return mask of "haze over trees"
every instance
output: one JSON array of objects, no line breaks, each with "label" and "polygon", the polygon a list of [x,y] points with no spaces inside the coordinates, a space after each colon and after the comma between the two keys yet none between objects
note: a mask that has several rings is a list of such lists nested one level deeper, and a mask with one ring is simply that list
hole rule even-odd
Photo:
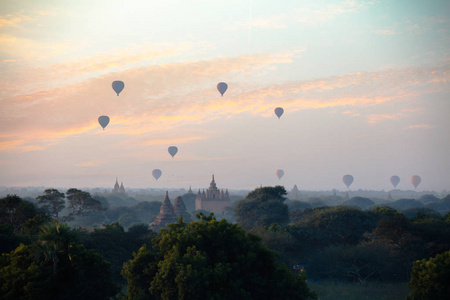
[{"label": "haze over trees", "polygon": [[[78,299],[92,288],[85,282],[79,282],[81,274],[88,273],[98,277],[92,281],[105,288],[103,292],[95,291],[97,300],[118,294],[118,286],[128,286],[128,296],[118,295],[120,299],[159,299],[163,297],[193,299],[198,295],[224,297],[224,290],[231,290],[235,297],[253,295],[266,286],[279,292],[264,291],[268,299],[314,297],[305,284],[305,274],[318,292],[332,281],[336,284],[356,284],[369,287],[372,283],[405,286],[408,281],[414,293],[426,278],[442,275],[439,268],[414,267],[419,263],[429,265],[434,263],[422,262],[450,250],[450,215],[447,210],[441,210],[445,215],[428,207],[435,204],[444,209],[449,196],[441,198],[425,194],[421,198],[386,201],[361,197],[354,197],[346,200],[338,196],[327,196],[304,197],[299,200],[287,200],[284,186],[256,188],[243,199],[234,202],[227,212],[236,215],[236,225],[224,219],[216,221],[213,216],[199,215],[200,219],[190,223],[183,219],[160,232],[153,232],[148,225],[158,213],[162,202],[146,200],[160,199],[143,197],[138,201],[130,196],[109,194],[95,195],[73,188],[70,193],[73,204],[57,190],[50,189],[30,202],[12,194],[0,199],[0,249],[3,253],[0,262],[0,289],[8,293],[5,299],[37,297],[44,291],[68,299]],[[405,210],[398,210],[387,205],[393,203],[406,203]],[[60,223],[56,218],[56,211],[60,220],[72,213],[70,223]],[[51,206],[53,194],[57,205],[62,198],[67,207]],[[62,291],[59,283],[63,277],[66,282]],[[323,206],[334,202],[341,205]],[[71,295],[64,292],[76,289]],[[246,277],[233,283],[240,276]]]}]

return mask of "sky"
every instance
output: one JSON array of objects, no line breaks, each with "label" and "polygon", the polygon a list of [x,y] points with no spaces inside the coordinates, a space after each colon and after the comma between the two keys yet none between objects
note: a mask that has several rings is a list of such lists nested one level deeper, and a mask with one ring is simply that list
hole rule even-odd
[{"label": "sky", "polygon": [[[219,188],[252,189],[261,186],[284,185],[288,191],[296,184],[300,190],[347,190],[341,178],[349,173],[355,178],[349,189],[388,190],[393,188],[389,180],[392,175],[400,176],[399,189],[414,189],[410,181],[411,175],[418,175],[423,179],[417,190],[450,190],[450,0],[399,0],[291,1],[247,0],[138,1],[0,0],[0,186],[92,187],[112,187],[117,178],[127,188],[207,188],[213,173]],[[114,80],[124,81],[125,87],[118,97],[111,88]],[[110,116],[110,122],[104,131],[98,122],[98,116]],[[228,89],[222,98],[216,87],[218,82],[227,82]],[[162,175],[157,182],[152,176],[152,169],[162,169]],[[173,159],[167,150],[169,146],[178,146],[178,152]],[[279,120],[273,112],[277,106],[285,109]],[[277,169],[285,170],[281,180],[275,174]]]}]

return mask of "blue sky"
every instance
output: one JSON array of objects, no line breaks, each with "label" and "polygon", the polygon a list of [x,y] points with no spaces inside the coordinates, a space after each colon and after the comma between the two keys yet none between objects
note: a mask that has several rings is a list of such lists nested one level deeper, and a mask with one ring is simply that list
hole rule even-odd
[{"label": "blue sky", "polygon": [[[117,177],[129,187],[206,187],[213,172],[219,187],[235,189],[281,184],[290,190],[295,183],[301,190],[346,189],[341,176],[351,173],[355,179],[350,189],[391,189],[389,178],[393,175],[401,176],[400,189],[411,189],[410,176],[419,174],[423,180],[418,190],[450,190],[449,94],[450,44],[450,1],[244,1],[1,1],[0,7],[0,181],[7,186],[39,185],[58,187],[110,186]],[[125,88],[118,98],[110,86],[113,80],[124,80]],[[216,89],[217,82],[228,82],[229,89],[222,98]],[[104,131],[97,122],[99,115],[108,115],[111,121]],[[152,178],[151,170],[160,168],[164,173],[157,182]],[[173,144],[180,149],[173,160],[166,149]],[[285,114],[279,120],[272,111],[279,106],[284,108]],[[280,181],[275,175],[276,169],[284,169],[285,175]]]}]

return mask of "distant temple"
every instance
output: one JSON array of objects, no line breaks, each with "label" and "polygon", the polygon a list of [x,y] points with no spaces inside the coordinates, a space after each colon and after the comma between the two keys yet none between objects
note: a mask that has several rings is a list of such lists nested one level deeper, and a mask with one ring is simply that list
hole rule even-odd
[{"label": "distant temple", "polygon": [[299,190],[298,189],[297,185],[294,185],[293,189],[290,191],[289,195],[289,199],[292,200],[299,200],[301,195]]},{"label": "distant temple", "polygon": [[212,180],[209,189],[201,191],[203,192],[198,191],[195,201],[195,208],[198,212],[198,210],[203,210],[215,213],[216,215],[225,213],[225,207],[230,206],[231,204],[229,195],[228,190],[224,191],[218,189],[215,182],[214,175],[212,175]]},{"label": "distant temple", "polygon": [[123,185],[123,182],[121,182],[120,186],[119,186],[117,178],[116,177],[116,182],[112,191],[114,193],[126,194],[125,193],[125,189]]},{"label": "distant temple", "polygon": [[158,215],[150,225],[151,229],[157,232],[163,228],[167,228],[169,224],[177,222],[179,216],[183,217],[183,222],[190,222],[191,220],[190,215],[186,212],[186,208],[181,196],[176,198],[175,206],[172,206],[168,195],[168,191],[166,191],[165,198],[160,208],[160,212]]}]

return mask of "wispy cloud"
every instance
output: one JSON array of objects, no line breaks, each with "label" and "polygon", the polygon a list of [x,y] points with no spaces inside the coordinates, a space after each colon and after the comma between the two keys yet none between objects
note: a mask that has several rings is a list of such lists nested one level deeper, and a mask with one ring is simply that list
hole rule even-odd
[{"label": "wispy cloud", "polygon": [[230,30],[239,30],[250,27],[264,29],[284,29],[295,24],[309,25],[316,25],[333,20],[336,17],[343,14],[353,13],[370,6],[374,4],[374,1],[356,1],[348,0],[346,1],[341,1],[326,5],[314,2],[302,3],[301,7],[294,9],[290,12],[286,13],[272,15],[254,16],[249,21],[242,21],[227,25],[225,29]]},{"label": "wispy cloud", "polygon": [[147,145],[162,145],[181,144],[188,143],[194,141],[203,140],[207,138],[204,136],[189,136],[187,137],[172,138],[166,139],[155,139],[149,140],[144,143]]},{"label": "wispy cloud", "polygon": [[414,114],[423,110],[424,109],[417,108],[415,109],[404,109],[398,112],[393,113],[379,114],[371,114],[367,116],[367,120],[369,124],[375,124],[388,120],[399,120],[409,115]]},{"label": "wispy cloud", "polygon": [[380,29],[376,30],[373,30],[374,33],[380,35],[390,36],[394,35],[401,34],[401,32],[399,32],[393,29]]},{"label": "wispy cloud", "polygon": [[[182,42],[170,45],[160,44],[127,45],[127,47],[114,49],[105,54],[89,56],[67,61],[63,63],[44,66],[23,67],[5,72],[0,72],[0,97],[28,94],[48,88],[56,88],[79,82],[113,72],[118,72],[157,63],[157,59],[176,56],[191,50],[194,46],[189,42]],[[18,57],[20,62],[24,65],[24,60],[32,60],[35,56],[40,58],[51,57],[56,53],[75,51],[83,46],[79,43],[75,44],[71,42],[50,45],[27,39],[22,39],[0,35],[0,45],[5,45],[5,49],[9,49],[9,53],[2,53],[9,57]],[[15,62],[17,59],[8,59],[3,62]],[[195,47],[208,47],[202,44]]]},{"label": "wispy cloud", "polygon": [[0,28],[8,27],[12,26],[16,26],[20,23],[26,21],[35,20],[34,18],[26,15],[21,14],[17,14],[13,15],[14,14],[7,14],[9,15],[0,16]]},{"label": "wispy cloud", "polygon": [[411,125],[404,128],[407,129],[432,129],[437,127],[435,125],[427,124],[418,124],[416,125]]},{"label": "wispy cloud", "polygon": [[[290,112],[309,109],[342,108],[345,114],[357,114],[354,109],[372,125],[387,120],[395,120],[417,112],[413,109],[387,114],[364,114],[359,108],[371,107],[393,102],[406,103],[424,94],[444,90],[450,80],[450,68],[448,64],[433,68],[392,70],[351,74],[306,81],[297,81],[267,85],[247,84],[245,78],[256,76],[265,69],[292,62],[293,52],[259,54],[210,60],[134,68],[115,74],[109,74],[57,89],[49,89],[44,92],[8,98],[1,100],[0,125],[11,136],[19,137],[16,142],[5,142],[0,150],[25,149],[25,145],[39,147],[56,144],[67,137],[93,135],[113,136],[119,135],[126,140],[138,135],[141,145],[160,145],[168,143],[187,143],[206,138],[207,135],[189,133],[186,137],[162,138],[158,133],[205,123],[220,118],[232,118],[241,114],[259,115],[263,117],[272,116],[274,107],[281,106]],[[111,82],[119,78],[125,82],[125,89],[118,98],[111,89]],[[222,98],[216,89],[216,83],[225,79],[230,87]],[[97,122],[98,115],[109,115],[111,121],[104,132]]]},{"label": "wispy cloud", "polygon": [[103,163],[100,161],[86,161],[88,162],[84,162],[76,164],[73,166],[82,167],[92,167],[101,165]]},{"label": "wispy cloud", "polygon": [[23,139],[18,139],[14,140],[8,140],[0,141],[0,151],[17,151],[21,152],[36,151],[43,150],[44,148],[43,146],[35,145],[31,145],[27,143],[31,141]]}]

